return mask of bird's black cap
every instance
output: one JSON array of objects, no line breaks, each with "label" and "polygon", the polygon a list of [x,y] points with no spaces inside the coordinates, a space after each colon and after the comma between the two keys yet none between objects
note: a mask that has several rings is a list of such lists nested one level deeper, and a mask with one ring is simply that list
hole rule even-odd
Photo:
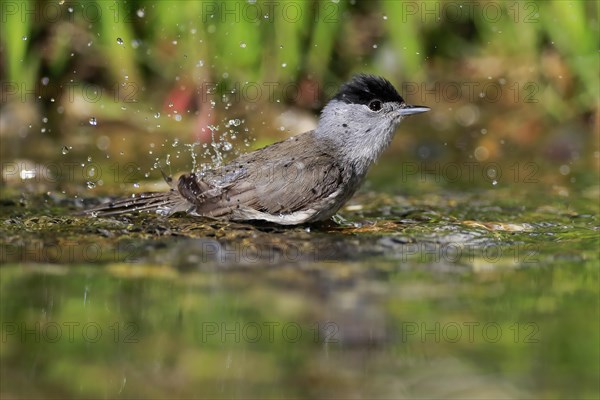
[{"label": "bird's black cap", "polygon": [[373,99],[378,99],[384,102],[404,102],[404,100],[389,81],[381,77],[364,74],[359,74],[354,77],[348,82],[343,85],[333,99],[345,102],[351,104],[363,104],[368,105]]}]

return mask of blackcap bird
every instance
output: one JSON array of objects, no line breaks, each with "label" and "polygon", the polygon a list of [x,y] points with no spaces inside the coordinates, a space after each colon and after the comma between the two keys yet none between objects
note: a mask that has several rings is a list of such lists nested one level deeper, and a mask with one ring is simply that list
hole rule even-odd
[{"label": "blackcap bird", "polygon": [[155,212],[164,215],[183,212],[196,216],[238,221],[264,221],[284,225],[294,225],[326,220],[333,216],[353,195],[360,186],[369,168],[391,142],[396,126],[407,116],[427,111],[429,107],[408,105],[388,80],[376,76],[360,74],[344,84],[336,95],[323,109],[316,129],[243,155],[225,165],[199,173],[184,174],[180,177],[176,186],[167,192],[138,194],[84,211],[88,215],[99,216],[115,215],[135,211]]}]

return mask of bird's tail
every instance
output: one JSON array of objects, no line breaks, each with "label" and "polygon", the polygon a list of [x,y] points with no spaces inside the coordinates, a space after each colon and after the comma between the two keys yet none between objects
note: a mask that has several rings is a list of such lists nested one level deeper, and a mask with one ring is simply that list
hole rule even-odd
[{"label": "bird's tail", "polygon": [[82,214],[93,216],[107,216],[118,215],[133,212],[154,212],[161,215],[170,215],[176,212],[183,211],[188,211],[193,205],[182,197],[175,188],[167,192],[152,192],[133,195],[131,197],[119,199],[111,202],[105,203],[93,208],[83,211]]}]

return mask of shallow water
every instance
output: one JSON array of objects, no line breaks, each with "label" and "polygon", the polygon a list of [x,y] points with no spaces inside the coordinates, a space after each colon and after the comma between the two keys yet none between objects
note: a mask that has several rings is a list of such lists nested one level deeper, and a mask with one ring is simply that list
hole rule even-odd
[{"label": "shallow water", "polygon": [[[64,194],[4,194],[0,227],[3,263],[1,270],[2,368],[3,393],[20,397],[33,397],[272,398],[423,397],[524,398],[593,397],[597,390],[598,362],[598,315],[599,226],[597,208],[598,186],[581,187],[576,196],[549,196],[542,184],[525,192],[510,187],[460,191],[414,189],[413,195],[394,195],[372,189],[383,186],[375,174],[371,184],[342,209],[340,222],[286,229],[275,226],[230,223],[176,216],[135,215],[116,218],[87,218],[74,215],[84,203]],[[94,197],[84,204],[98,203]]]}]

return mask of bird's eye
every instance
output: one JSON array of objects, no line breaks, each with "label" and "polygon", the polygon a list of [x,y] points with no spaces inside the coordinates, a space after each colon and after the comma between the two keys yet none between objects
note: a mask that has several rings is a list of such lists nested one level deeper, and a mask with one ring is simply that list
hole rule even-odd
[{"label": "bird's eye", "polygon": [[382,107],[382,102],[379,100],[377,99],[373,99],[375,100],[370,101],[368,105],[369,109],[373,111],[379,111]]}]

